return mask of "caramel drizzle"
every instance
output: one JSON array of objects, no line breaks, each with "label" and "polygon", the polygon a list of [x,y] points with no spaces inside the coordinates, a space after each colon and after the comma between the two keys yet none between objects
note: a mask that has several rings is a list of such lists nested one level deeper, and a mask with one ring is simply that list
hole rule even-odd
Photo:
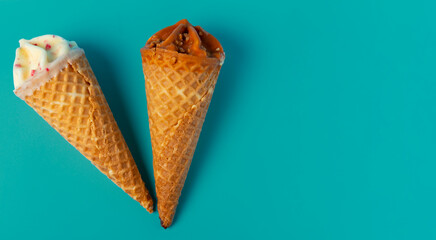
[{"label": "caramel drizzle", "polygon": [[160,48],[200,57],[214,57],[223,60],[224,58],[224,53],[220,44],[213,36],[205,31],[199,26],[193,27],[185,18],[174,25],[161,30],[152,36],[146,43],[146,48]]}]

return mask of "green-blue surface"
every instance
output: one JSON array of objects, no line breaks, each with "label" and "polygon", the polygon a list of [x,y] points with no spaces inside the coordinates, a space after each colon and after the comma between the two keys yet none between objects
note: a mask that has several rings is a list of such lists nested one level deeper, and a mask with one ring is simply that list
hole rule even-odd
[{"label": "green-blue surface", "polygon": [[[180,1],[34,1],[0,0],[1,51],[0,64],[0,157],[0,239],[278,239],[436,239],[436,106],[436,6],[434,1],[363,0],[357,1],[294,1],[286,4],[278,1],[198,1],[191,3]],[[50,33],[74,40],[84,49],[143,176],[155,197],[145,91],[139,50],[153,33],[183,18],[188,18],[193,24],[202,26],[221,41],[227,57],[223,67],[185,186],[173,226],[167,230],[161,229],[157,213],[149,214],[96,169],[29,107],[13,94],[12,66],[19,39]]]}]

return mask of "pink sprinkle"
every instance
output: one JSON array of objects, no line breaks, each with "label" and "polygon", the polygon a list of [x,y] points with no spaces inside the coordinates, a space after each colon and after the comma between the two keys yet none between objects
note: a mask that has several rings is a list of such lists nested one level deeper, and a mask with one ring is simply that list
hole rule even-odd
[{"label": "pink sprinkle", "polygon": [[22,67],[21,64],[15,64],[15,67]]},{"label": "pink sprinkle", "polygon": [[53,38],[55,38],[55,35],[52,35]]},{"label": "pink sprinkle", "polygon": [[49,68],[46,68],[47,73],[49,70]]},{"label": "pink sprinkle", "polygon": [[32,70],[31,72],[31,76],[35,76],[34,75],[36,71],[37,70]]},{"label": "pink sprinkle", "polygon": [[50,44],[46,44],[46,45],[45,49],[48,50],[52,47],[51,46]]},{"label": "pink sprinkle", "polygon": [[37,46],[37,44],[35,43],[31,44]]}]

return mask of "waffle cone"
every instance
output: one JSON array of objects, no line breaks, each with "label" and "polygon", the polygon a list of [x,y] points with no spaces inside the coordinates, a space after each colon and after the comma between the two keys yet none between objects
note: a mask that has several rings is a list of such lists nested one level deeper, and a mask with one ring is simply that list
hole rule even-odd
[{"label": "waffle cone", "polygon": [[153,153],[153,164],[158,204],[157,205],[162,227],[167,228],[172,223],[178,202],[193,156],[201,130],[212,96],[221,66],[219,60],[215,58],[198,57],[163,49],[151,49],[143,48],[141,50],[146,89],[148,113]]},{"label": "waffle cone", "polygon": [[65,62],[60,71],[49,79],[32,79],[33,85],[38,87],[29,93],[29,89],[18,89],[14,92],[29,105],[95,166],[128,194],[150,212],[154,211],[151,197],[142,180],[134,160],[114,118],[105,98],[84,53],[77,57]]}]

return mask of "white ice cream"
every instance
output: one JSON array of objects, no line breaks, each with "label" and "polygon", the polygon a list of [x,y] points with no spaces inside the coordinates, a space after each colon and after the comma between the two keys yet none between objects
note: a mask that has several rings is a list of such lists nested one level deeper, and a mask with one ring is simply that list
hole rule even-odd
[{"label": "white ice cream", "polygon": [[21,39],[19,42],[20,46],[16,51],[16,56],[13,69],[14,83],[16,89],[22,85],[27,80],[35,75],[44,71],[49,72],[50,70],[51,63],[66,56],[73,49],[79,48],[74,41],[68,41],[61,37],[54,35],[43,35],[29,40]]}]

